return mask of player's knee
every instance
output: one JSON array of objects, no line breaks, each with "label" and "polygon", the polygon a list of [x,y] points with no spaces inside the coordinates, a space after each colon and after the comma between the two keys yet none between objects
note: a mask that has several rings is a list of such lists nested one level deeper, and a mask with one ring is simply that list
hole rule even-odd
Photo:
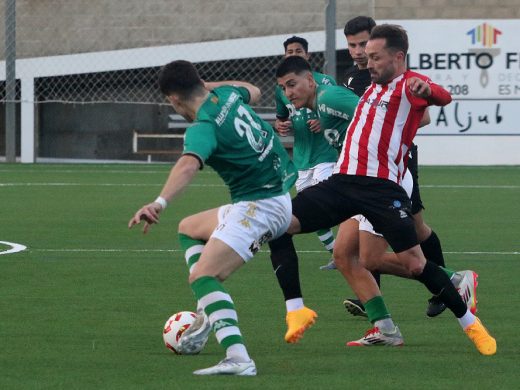
[{"label": "player's knee", "polygon": [[297,234],[301,232],[301,226],[299,221],[298,218],[293,215],[292,215],[290,224],[287,230],[287,233],[292,235]]},{"label": "player's knee", "polygon": [[418,245],[402,252],[396,254],[399,262],[407,271],[409,273],[414,276],[420,275],[423,271],[426,261]]},{"label": "player's knee", "polygon": [[360,254],[359,262],[362,267],[370,271],[375,271],[379,269],[379,264],[381,260],[381,258],[376,257],[371,254],[369,250],[368,252]]},{"label": "player's knee", "polygon": [[425,263],[424,261],[417,257],[408,262],[405,266],[407,270],[412,276],[416,276],[421,274],[423,271]]},{"label": "player's knee", "polygon": [[211,269],[206,267],[202,264],[197,263],[192,269],[189,276],[188,280],[190,284],[196,280],[202,277],[211,277],[215,278],[220,282],[225,281],[229,275],[229,273],[227,270],[219,269]]},{"label": "player's knee", "polygon": [[350,274],[356,266],[358,266],[360,260],[358,256],[353,254],[343,253],[334,252],[333,254],[334,262],[337,268],[343,273]]},{"label": "player's knee", "polygon": [[190,217],[186,217],[179,222],[178,228],[178,232],[182,234],[189,235],[187,236],[193,237],[193,236],[195,232],[195,224],[193,223],[193,219]]}]

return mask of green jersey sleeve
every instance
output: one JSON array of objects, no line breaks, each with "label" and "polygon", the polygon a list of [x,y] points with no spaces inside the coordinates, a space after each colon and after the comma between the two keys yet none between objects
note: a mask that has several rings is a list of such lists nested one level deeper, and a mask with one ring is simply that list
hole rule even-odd
[{"label": "green jersey sleeve", "polygon": [[217,148],[217,139],[214,125],[208,122],[195,122],[192,126],[188,127],[185,133],[183,155],[192,155],[199,159],[202,169],[206,160],[212,155]]},{"label": "green jersey sleeve", "polygon": [[233,86],[240,95],[242,98],[242,99],[246,104],[250,102],[250,99],[251,97],[248,89],[244,87],[238,86],[234,86],[233,84]]},{"label": "green jersey sleeve", "polygon": [[320,85],[337,85],[336,81],[335,80],[332,76],[325,74],[317,72],[313,72],[313,77],[317,84]]}]

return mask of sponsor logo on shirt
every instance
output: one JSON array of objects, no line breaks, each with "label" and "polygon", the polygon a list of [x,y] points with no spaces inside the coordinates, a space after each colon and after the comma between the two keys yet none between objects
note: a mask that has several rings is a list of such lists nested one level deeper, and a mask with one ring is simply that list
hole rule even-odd
[{"label": "sponsor logo on shirt", "polygon": [[217,125],[221,126],[227,117],[227,116],[232,105],[238,100],[239,96],[236,92],[232,92],[228,98],[226,102],[222,107],[220,112],[215,120],[216,121]]},{"label": "sponsor logo on shirt", "polygon": [[318,106],[318,110],[321,112],[328,113],[326,114],[342,118],[346,120],[349,120],[349,115],[345,113],[327,106],[324,104],[319,104]]}]

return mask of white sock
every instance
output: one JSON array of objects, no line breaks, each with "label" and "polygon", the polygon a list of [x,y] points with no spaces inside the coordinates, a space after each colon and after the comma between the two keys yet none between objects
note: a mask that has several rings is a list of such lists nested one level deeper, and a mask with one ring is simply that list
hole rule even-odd
[{"label": "white sock", "polygon": [[374,326],[379,328],[379,330],[383,333],[394,333],[396,327],[395,326],[391,317],[387,318],[385,318],[374,322]]},{"label": "white sock", "polygon": [[242,344],[234,344],[227,348],[226,352],[226,356],[227,358],[231,358],[239,362],[249,362],[251,359],[248,354],[246,347]]},{"label": "white sock", "polygon": [[476,316],[471,313],[470,310],[467,310],[465,314],[460,318],[458,318],[458,321],[462,328],[465,329],[470,325],[472,325],[476,320]]},{"label": "white sock", "polygon": [[303,298],[293,298],[295,299],[290,299],[286,301],[286,308],[287,312],[295,311],[300,309],[304,307]]}]

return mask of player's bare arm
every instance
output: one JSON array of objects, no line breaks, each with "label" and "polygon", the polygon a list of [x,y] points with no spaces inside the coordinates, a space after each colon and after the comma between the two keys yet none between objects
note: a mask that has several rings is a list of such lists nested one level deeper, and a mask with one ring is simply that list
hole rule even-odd
[{"label": "player's bare arm", "polygon": [[204,81],[204,85],[207,90],[211,91],[217,87],[229,85],[234,86],[246,88],[249,91],[250,97],[248,104],[254,104],[258,102],[261,96],[261,90],[256,86],[248,82],[235,80],[226,80],[228,81],[208,82]]},{"label": "player's bare arm", "polygon": [[151,225],[159,223],[159,213],[165,208],[168,203],[181,193],[184,188],[189,184],[200,168],[200,163],[198,159],[191,155],[183,155],[173,167],[167,180],[157,200],[145,205],[139,209],[129,221],[128,226],[130,228],[144,221],[143,232],[145,235],[149,230]]}]

